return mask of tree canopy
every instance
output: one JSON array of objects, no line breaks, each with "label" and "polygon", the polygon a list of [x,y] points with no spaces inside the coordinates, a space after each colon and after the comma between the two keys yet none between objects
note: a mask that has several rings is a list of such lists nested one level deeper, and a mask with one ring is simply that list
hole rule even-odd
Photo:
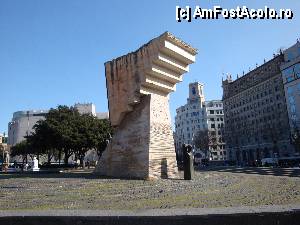
[{"label": "tree canopy", "polygon": [[197,148],[204,152],[206,158],[207,156],[208,158],[209,146],[209,145],[211,141],[212,137],[209,132],[208,129],[203,129],[205,130],[198,130],[194,136],[193,141],[194,144],[196,148]]},{"label": "tree canopy", "polygon": [[107,145],[107,140],[111,137],[112,129],[108,120],[104,119],[100,119],[90,114],[80,114],[75,107],[59,106],[55,109],[51,109],[45,117],[45,120],[41,120],[36,123],[33,128],[34,130],[30,135],[25,137],[26,141],[20,143],[14,146],[12,150],[14,155],[35,154],[47,154],[49,163],[53,156],[56,156],[60,159],[64,154],[64,163],[67,163],[70,156],[74,154],[76,159],[80,159],[82,161],[87,151],[91,149],[96,150],[100,158]]}]

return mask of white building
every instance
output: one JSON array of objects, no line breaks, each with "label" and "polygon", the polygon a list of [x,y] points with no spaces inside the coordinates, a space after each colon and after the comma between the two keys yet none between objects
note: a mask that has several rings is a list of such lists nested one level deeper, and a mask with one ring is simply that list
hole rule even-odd
[{"label": "white building", "polygon": [[14,113],[13,112],[13,117],[11,122],[8,123],[8,144],[13,146],[14,145],[24,140],[26,135],[30,135],[33,130],[33,126],[35,125],[37,121],[42,120],[46,117],[45,116],[48,112],[48,110],[32,110],[28,111],[18,111]]},{"label": "white building", "polygon": [[96,115],[97,118],[100,119],[109,119],[109,113],[107,112],[97,112]]},{"label": "white building", "polygon": [[227,154],[225,150],[225,142],[223,137],[224,135],[224,119],[223,104],[221,100],[210,100],[212,101],[207,101],[205,102],[207,126],[209,131],[210,142],[209,146],[210,158],[212,160],[226,160],[228,159]]},{"label": "white building", "polygon": [[224,119],[223,108],[223,104],[221,100],[205,101],[203,89],[203,84],[196,82],[189,84],[189,97],[187,100],[187,104],[176,109],[175,124],[175,147],[178,155],[182,154],[181,153],[181,148],[182,144],[189,144],[193,145],[193,138],[197,131],[202,130],[209,130],[210,144],[209,150],[210,152],[210,158],[213,160],[226,160],[225,144],[222,135],[223,135]]},{"label": "white building", "polygon": [[176,109],[175,124],[175,145],[176,149],[180,149],[183,144],[193,144],[193,137],[197,130],[207,129],[206,115],[205,108],[205,100],[203,90],[203,84],[196,82],[189,84],[189,97],[187,100],[187,104]]},{"label": "white building", "polygon": [[74,106],[78,111],[81,114],[93,114],[91,115],[96,116],[96,109],[94,104],[90,103],[86,103],[82,104],[80,103],[76,103]]}]

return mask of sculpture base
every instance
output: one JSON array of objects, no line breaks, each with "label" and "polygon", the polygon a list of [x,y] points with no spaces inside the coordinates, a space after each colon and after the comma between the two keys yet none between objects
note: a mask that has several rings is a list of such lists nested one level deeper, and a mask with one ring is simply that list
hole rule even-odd
[{"label": "sculpture base", "polygon": [[[140,103],[133,107],[133,111],[126,114],[120,125],[116,129],[112,139],[97,165],[95,172],[100,175],[125,178],[151,179],[152,178],[177,178],[178,171],[177,168],[172,127],[171,129],[169,114],[165,112],[168,107],[168,100],[167,96],[157,95],[142,95]],[[159,109],[158,111],[153,108]]]}]

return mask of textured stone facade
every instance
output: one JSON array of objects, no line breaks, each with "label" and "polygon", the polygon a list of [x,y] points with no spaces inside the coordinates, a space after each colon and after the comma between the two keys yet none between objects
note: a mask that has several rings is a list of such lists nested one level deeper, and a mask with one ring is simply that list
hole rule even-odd
[{"label": "textured stone facade", "polygon": [[110,119],[112,125],[115,129],[113,137],[96,168],[96,172],[102,175],[118,177],[147,179],[148,178],[171,177],[176,177],[177,171],[173,135],[171,124],[169,108],[169,93],[175,90],[175,85],[182,80],[182,74],[189,71],[189,65],[195,61],[196,50],[167,32],[152,40],[134,52],[105,63],[105,67],[108,95]]},{"label": "textured stone facade", "polygon": [[257,159],[258,162],[263,158],[293,156],[293,147],[290,142],[288,118],[283,85],[281,75],[280,66],[284,59],[282,53],[264,64],[234,81],[229,75],[223,83],[223,95],[225,126],[225,131],[226,149],[229,154],[230,160],[234,160],[243,165],[253,165]]}]

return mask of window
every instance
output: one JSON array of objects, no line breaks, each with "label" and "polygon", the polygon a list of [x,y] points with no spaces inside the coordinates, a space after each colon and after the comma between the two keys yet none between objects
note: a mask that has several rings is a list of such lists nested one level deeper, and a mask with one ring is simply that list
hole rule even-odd
[{"label": "window", "polygon": [[288,100],[289,98],[289,103],[291,104],[295,104],[295,100],[294,96],[289,96]]},{"label": "window", "polygon": [[210,114],[214,114],[214,110],[210,110]]},{"label": "window", "polygon": [[300,78],[300,63],[296,64],[294,67],[294,71],[297,77]]},{"label": "window", "polygon": [[290,61],[294,59],[294,54],[292,52],[288,52],[290,53],[287,53],[287,59]]},{"label": "window", "polygon": [[215,128],[215,124],[211,124],[211,128]]},{"label": "window", "polygon": [[292,81],[293,79],[294,81],[294,76],[293,67],[290,67],[282,71],[283,76],[286,80],[288,82]]},{"label": "window", "polygon": [[291,112],[294,113],[296,112],[296,106],[295,105],[291,105],[290,109],[291,107]]},{"label": "window", "polygon": [[293,87],[289,87],[288,86],[287,91],[288,96],[291,96],[293,93]]}]

